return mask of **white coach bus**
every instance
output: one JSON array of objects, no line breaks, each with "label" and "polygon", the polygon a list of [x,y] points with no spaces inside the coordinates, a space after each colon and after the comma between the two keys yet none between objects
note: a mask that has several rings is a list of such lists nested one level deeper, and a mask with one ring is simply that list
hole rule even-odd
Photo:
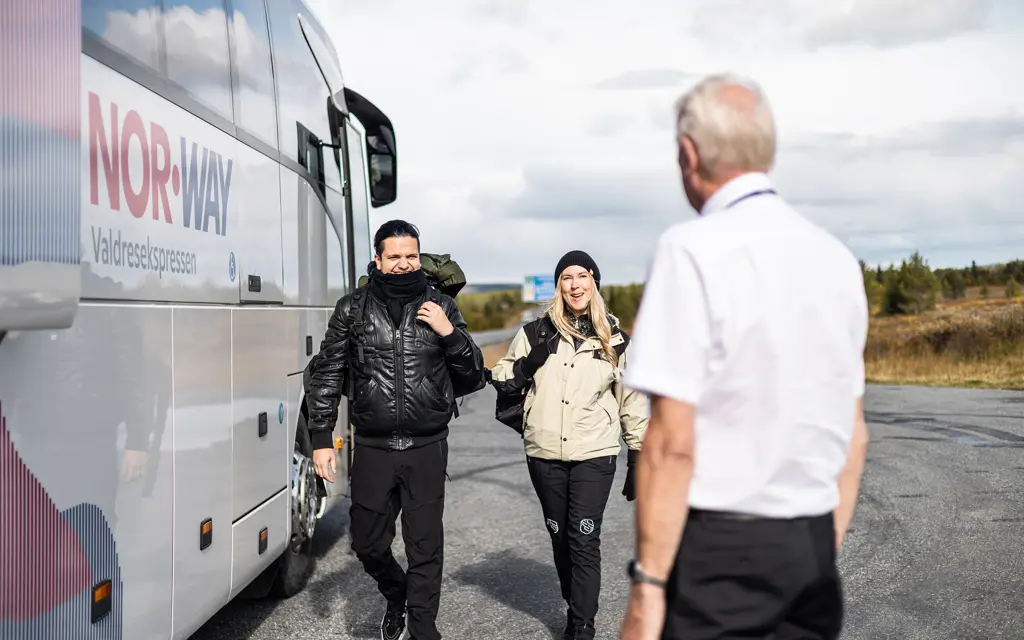
[{"label": "white coach bus", "polygon": [[392,124],[371,102],[344,86],[336,51],[318,21],[301,0],[0,0],[0,432],[0,639],[185,639],[238,594],[291,596],[304,588],[312,570],[311,539],[323,510],[347,492],[350,433],[344,404],[334,433],[341,481],[325,488],[312,469],[301,372],[320,344],[336,300],[351,289],[371,258],[369,211],[396,199],[396,148]]}]

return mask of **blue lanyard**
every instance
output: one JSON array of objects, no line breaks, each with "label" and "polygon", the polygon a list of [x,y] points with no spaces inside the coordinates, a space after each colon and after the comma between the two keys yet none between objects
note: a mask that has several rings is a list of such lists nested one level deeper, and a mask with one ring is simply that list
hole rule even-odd
[{"label": "blue lanyard", "polygon": [[756,191],[746,194],[731,202],[723,208],[727,209],[733,206],[746,199],[757,196],[761,195],[770,194],[776,194],[776,191],[773,189],[765,189]]}]

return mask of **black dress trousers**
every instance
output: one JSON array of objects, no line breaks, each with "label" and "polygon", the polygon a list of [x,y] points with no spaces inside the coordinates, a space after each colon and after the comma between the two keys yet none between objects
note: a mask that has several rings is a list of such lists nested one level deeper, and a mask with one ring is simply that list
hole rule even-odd
[{"label": "black dress trousers", "polygon": [[757,638],[767,640],[835,640],[841,631],[844,613],[842,587],[836,564],[835,533],[832,515],[791,519],[767,519],[696,510],[691,510],[667,589],[667,608],[662,640],[724,640]]}]

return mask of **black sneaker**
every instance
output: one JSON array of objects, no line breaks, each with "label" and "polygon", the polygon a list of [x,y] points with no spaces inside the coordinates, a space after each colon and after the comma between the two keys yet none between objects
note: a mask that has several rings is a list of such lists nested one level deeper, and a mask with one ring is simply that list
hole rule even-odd
[{"label": "black sneaker", "polygon": [[574,640],[575,634],[575,625],[571,610],[569,608],[566,613],[566,624],[563,633],[563,640]]},{"label": "black sneaker", "polygon": [[389,603],[381,622],[381,640],[399,640],[403,635],[405,628],[405,612],[404,607],[399,606]]},{"label": "black sneaker", "polygon": [[595,636],[595,628],[593,623],[589,622],[579,626],[575,627],[574,631],[573,640],[594,640]]}]

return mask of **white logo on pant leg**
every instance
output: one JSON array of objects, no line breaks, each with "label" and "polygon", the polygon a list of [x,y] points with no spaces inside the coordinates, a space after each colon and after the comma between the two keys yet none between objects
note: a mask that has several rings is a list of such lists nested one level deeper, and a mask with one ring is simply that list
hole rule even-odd
[{"label": "white logo on pant leg", "polygon": [[580,531],[585,535],[591,534],[594,530],[595,526],[593,520],[589,519],[584,519],[580,521]]},{"label": "white logo on pant leg", "polygon": [[552,534],[557,534],[559,530],[558,523],[552,519],[549,518],[545,521]]}]

